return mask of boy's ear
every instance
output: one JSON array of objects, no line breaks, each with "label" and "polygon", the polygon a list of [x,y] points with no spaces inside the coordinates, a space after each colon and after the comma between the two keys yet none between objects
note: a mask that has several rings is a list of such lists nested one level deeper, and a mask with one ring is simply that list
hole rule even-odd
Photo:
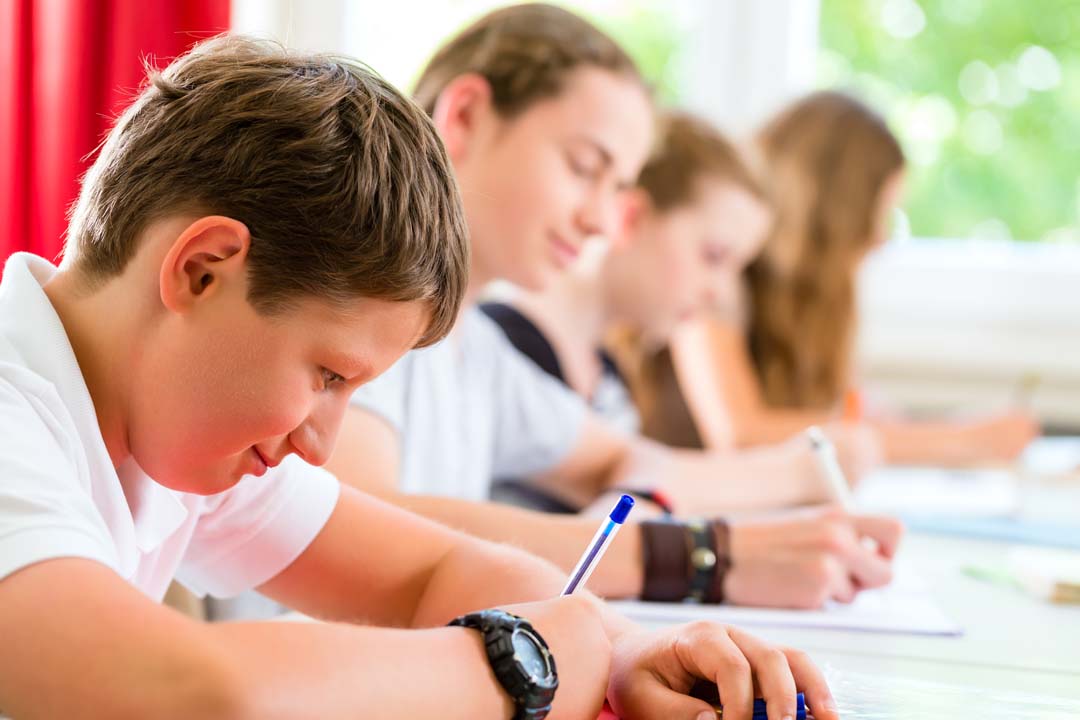
[{"label": "boy's ear", "polygon": [[243,279],[246,275],[246,260],[250,246],[250,234],[246,225],[234,219],[221,216],[206,216],[194,221],[179,234],[168,250],[162,262],[159,278],[159,290],[163,304],[171,311],[184,313],[198,301],[217,293],[224,284]]},{"label": "boy's ear", "polygon": [[479,73],[468,73],[455,78],[442,90],[436,101],[432,118],[452,161],[460,161],[467,154],[478,125],[493,109],[491,84]]},{"label": "boy's ear", "polygon": [[647,192],[640,188],[635,187],[626,191],[621,194],[618,209],[618,223],[616,235],[612,240],[612,248],[621,248],[630,242],[633,235],[639,228],[652,207],[652,202]]}]

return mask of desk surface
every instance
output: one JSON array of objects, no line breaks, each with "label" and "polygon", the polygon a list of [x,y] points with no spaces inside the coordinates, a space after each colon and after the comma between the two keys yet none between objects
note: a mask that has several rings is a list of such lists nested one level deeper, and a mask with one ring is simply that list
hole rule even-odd
[{"label": "desk surface", "polygon": [[[997,561],[1012,546],[1008,544],[911,533],[905,540],[904,552],[918,567],[944,611],[965,628],[961,637],[938,637],[846,631],[753,627],[751,631],[774,642],[804,649],[825,671],[842,710],[850,717],[915,717],[933,719],[958,716],[951,709],[964,706],[966,697],[995,709],[978,715],[1013,720],[1060,720],[1080,718],[1080,606],[1055,605],[1029,597],[1016,590],[972,579],[960,571],[966,564]],[[857,708],[868,700],[875,709],[869,714]]]},{"label": "desk surface", "polygon": [[947,614],[963,626],[964,634],[957,638],[826,630],[754,628],[755,632],[771,640],[826,654],[830,652],[861,657],[887,657],[899,660],[930,661],[995,670],[1041,672],[1072,676],[1076,692],[1080,694],[1080,606],[1053,605],[1030,597],[1014,589],[990,584],[964,575],[960,568],[971,563],[991,563],[998,559],[1012,546],[1001,543],[912,534],[905,538],[904,552],[927,581],[936,600]]},{"label": "desk surface", "polygon": [[[997,565],[1016,544],[910,532],[903,542],[902,551],[928,583],[935,598],[945,612],[964,627],[964,634],[959,638],[882,634],[824,630],[757,628],[753,630],[770,640],[800,647],[824,662],[834,662],[838,667],[869,668],[929,679],[944,677],[982,687],[1001,687],[1004,682],[1020,683],[1034,691],[1040,690],[1080,698],[1080,606],[1054,605],[1028,596],[1016,590],[974,579],[962,573],[962,568],[970,564]],[[1027,476],[1021,486],[1024,515],[1031,519],[1076,522],[1080,515],[1080,480],[1074,472],[1063,481]],[[1080,438],[1041,439],[1029,449],[1024,462],[1029,473],[1060,472],[1075,465],[1080,453]]]},{"label": "desk surface", "polygon": [[[997,689],[1067,699],[1080,705],[1080,606],[1055,605],[1027,596],[1020,591],[970,578],[961,569],[971,564],[998,565],[1016,544],[909,532],[901,549],[927,582],[936,601],[949,616],[965,628],[961,637],[938,637],[849,631],[753,627],[752,631],[768,640],[806,650],[830,675],[830,679],[852,673],[867,679],[890,678],[913,683],[937,683],[976,691]],[[1074,466],[1080,451],[1080,438],[1042,440],[1033,446],[1025,458],[1028,472],[1021,483],[1023,515],[1029,519],[1074,523],[1080,515],[1080,480],[1075,472],[1063,481],[1037,476],[1049,464],[1052,474]],[[1030,716],[1080,718],[1080,708],[1061,715],[1052,711]]]}]

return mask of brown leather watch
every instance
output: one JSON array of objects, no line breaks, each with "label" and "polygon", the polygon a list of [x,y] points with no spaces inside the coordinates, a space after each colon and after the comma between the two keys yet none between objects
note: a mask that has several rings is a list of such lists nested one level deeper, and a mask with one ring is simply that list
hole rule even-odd
[{"label": "brown leather watch", "polygon": [[685,521],[649,520],[641,523],[644,570],[645,579],[642,598],[651,601],[679,602],[687,599],[699,602],[719,603],[723,601],[723,583],[731,565],[728,524],[722,519],[702,520]]}]

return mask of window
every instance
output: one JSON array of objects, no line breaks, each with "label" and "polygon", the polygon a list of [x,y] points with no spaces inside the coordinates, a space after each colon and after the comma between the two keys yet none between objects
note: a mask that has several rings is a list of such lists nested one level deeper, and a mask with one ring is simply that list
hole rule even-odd
[{"label": "window", "polygon": [[883,112],[903,142],[910,162],[907,210],[912,235],[1080,243],[1080,41],[1080,0],[1040,0],[1036,2],[1000,2],[996,0],[821,0],[819,86],[853,90]]},{"label": "window", "polygon": [[[409,89],[436,47],[477,18],[494,8],[515,3],[504,0],[456,0],[438,3],[425,3],[420,11],[417,3],[405,2],[373,5],[369,3],[337,1],[342,3],[345,17],[342,27],[346,28],[341,46],[348,52],[369,62],[383,75],[400,88]],[[685,0],[570,0],[557,3],[588,18],[622,43],[641,66],[644,74],[655,85],[662,99],[673,101],[680,98],[682,82],[678,61],[684,29],[688,23]],[[253,0],[238,0],[247,4]]]}]

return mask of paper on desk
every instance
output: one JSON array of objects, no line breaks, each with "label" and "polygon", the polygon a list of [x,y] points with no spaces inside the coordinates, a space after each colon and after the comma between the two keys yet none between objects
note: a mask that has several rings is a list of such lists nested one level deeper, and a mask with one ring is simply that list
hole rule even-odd
[{"label": "paper on desk", "polygon": [[1015,513],[1019,503],[1016,477],[1013,473],[1003,470],[957,470],[916,467],[891,467],[877,470],[861,481],[855,493],[857,507],[864,512],[931,517],[939,516],[958,517],[1006,517]]},{"label": "paper on desk", "polygon": [[632,619],[643,622],[674,623],[709,620],[735,625],[860,631],[886,633],[956,636],[962,633],[962,628],[945,615],[932,598],[924,582],[908,568],[897,566],[895,579],[889,587],[860,593],[852,604],[829,603],[821,610],[785,610],[677,603],[662,603],[631,601],[618,601],[609,603]]}]

